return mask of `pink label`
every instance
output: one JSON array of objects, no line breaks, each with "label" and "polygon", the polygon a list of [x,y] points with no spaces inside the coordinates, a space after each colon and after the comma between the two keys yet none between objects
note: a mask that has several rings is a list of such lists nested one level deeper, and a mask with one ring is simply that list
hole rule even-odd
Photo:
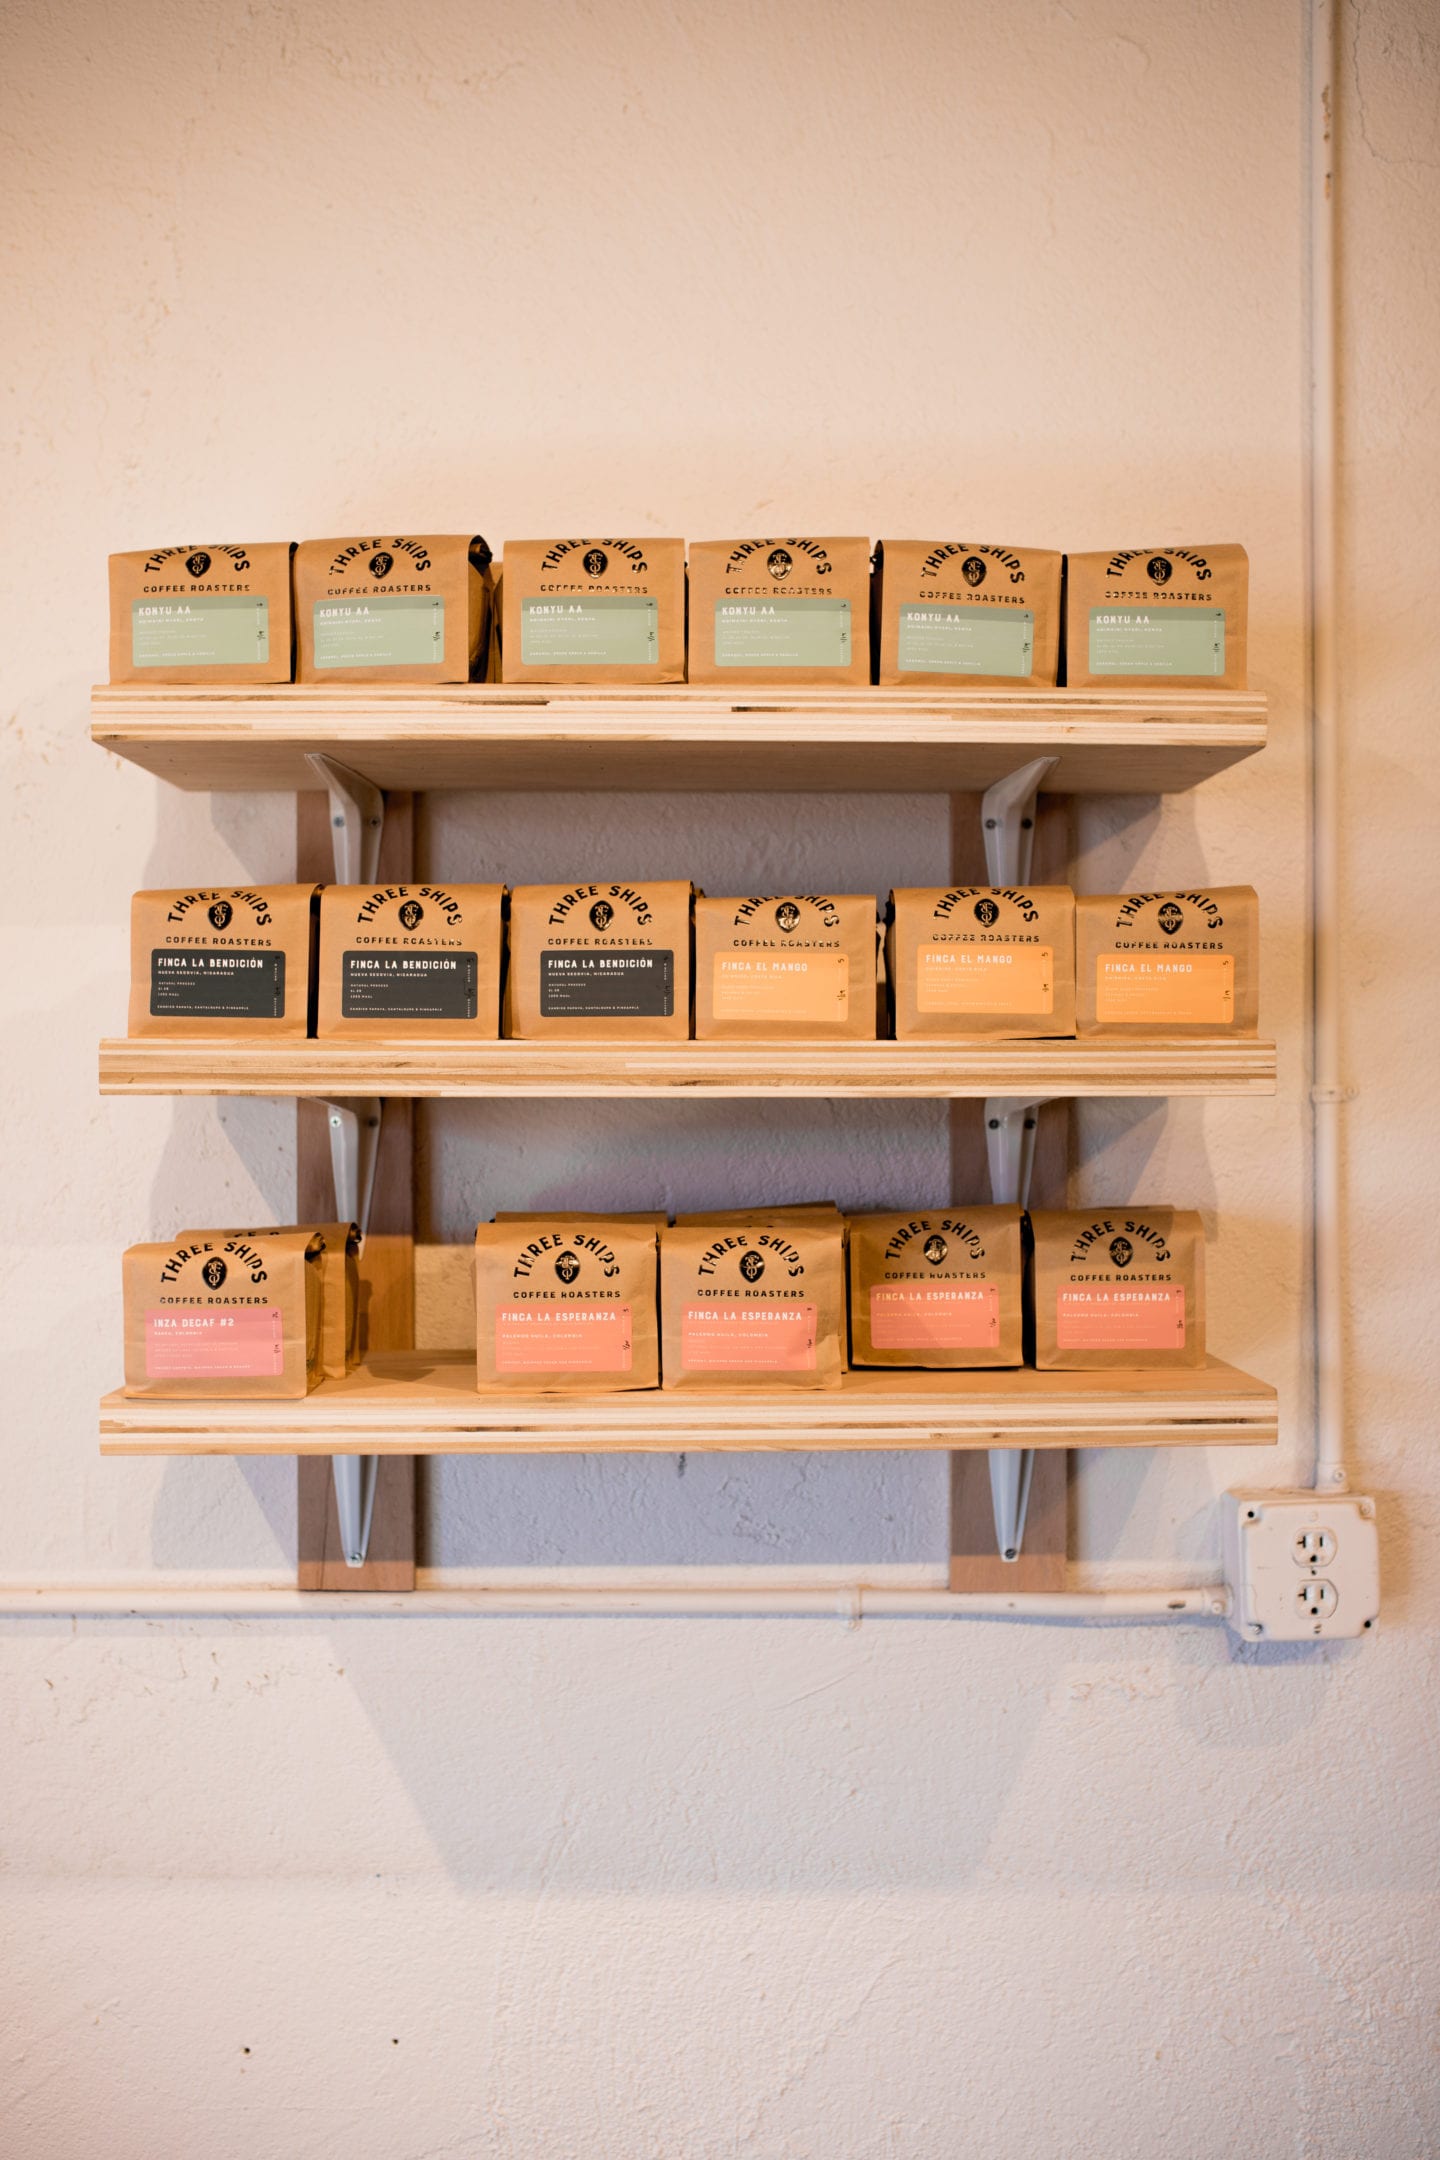
[{"label": "pink label", "polygon": [[207,1378],[266,1378],[284,1375],[283,1321],[281,1308],[270,1306],[232,1310],[178,1307],[146,1310],[145,1372],[148,1378],[202,1377]]},{"label": "pink label", "polygon": [[869,1298],[871,1343],[875,1349],[976,1349],[999,1348],[999,1288],[994,1283],[939,1284],[926,1285],[872,1285]]},{"label": "pink label", "polygon": [[813,1303],[751,1306],[740,1302],[683,1307],[681,1329],[681,1361],[686,1371],[796,1371],[816,1369],[816,1317]]},{"label": "pink label", "polygon": [[1056,1336],[1058,1349],[1184,1349],[1186,1340],[1185,1293],[1182,1286],[1137,1286],[1133,1288],[1114,1286],[1060,1288],[1057,1299]]},{"label": "pink label", "polygon": [[494,1333],[496,1373],[629,1372],[632,1361],[631,1307],[628,1303],[543,1306],[507,1305],[496,1307]]}]

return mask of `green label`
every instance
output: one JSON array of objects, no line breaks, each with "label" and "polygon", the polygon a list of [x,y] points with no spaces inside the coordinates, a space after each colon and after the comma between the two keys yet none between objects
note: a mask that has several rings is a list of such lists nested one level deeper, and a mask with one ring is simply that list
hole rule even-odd
[{"label": "green label", "polygon": [[1030,609],[902,604],[899,616],[898,671],[932,672],[1026,678],[1032,671],[1034,616]]},{"label": "green label", "polygon": [[254,595],[196,595],[191,598],[157,602],[138,600],[131,602],[132,663],[135,667],[246,664],[269,660],[268,600]]},{"label": "green label", "polygon": [[313,610],[314,664],[317,668],[434,664],[444,660],[444,600],[440,595],[379,595],[352,601],[315,602]]},{"label": "green label", "polygon": [[716,601],[714,612],[714,654],[716,666],[813,667],[847,667],[851,660],[850,603],[846,598],[797,598],[769,601]]},{"label": "green label", "polygon": [[524,598],[521,603],[521,664],[542,666],[655,664],[658,659],[658,600],[648,595],[593,594],[577,598],[560,599]]},{"label": "green label", "polygon": [[1223,675],[1225,668],[1225,610],[1193,607],[1150,609],[1142,608],[1091,608],[1089,619],[1089,673],[1100,675],[1210,677]]}]

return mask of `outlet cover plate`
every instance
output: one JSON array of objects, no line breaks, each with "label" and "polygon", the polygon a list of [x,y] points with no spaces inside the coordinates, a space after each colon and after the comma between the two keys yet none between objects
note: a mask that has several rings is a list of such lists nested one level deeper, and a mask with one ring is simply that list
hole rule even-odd
[{"label": "outlet cover plate", "polygon": [[1379,1614],[1379,1560],[1375,1502],[1365,1495],[1326,1496],[1311,1490],[1268,1490],[1238,1489],[1222,1494],[1224,1574],[1231,1596],[1230,1625],[1245,1638],[1258,1641],[1309,1641],[1359,1636],[1374,1631]]}]

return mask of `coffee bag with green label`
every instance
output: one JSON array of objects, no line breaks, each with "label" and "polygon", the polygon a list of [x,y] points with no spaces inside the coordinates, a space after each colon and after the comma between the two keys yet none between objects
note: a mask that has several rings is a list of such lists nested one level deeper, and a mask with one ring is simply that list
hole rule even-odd
[{"label": "coffee bag with green label", "polygon": [[192,545],[116,554],[109,557],[110,624],[109,671],[111,683],[186,684],[289,683],[294,672],[290,542]]},{"label": "coffee bag with green label", "polygon": [[858,538],[755,539],[692,544],[690,552],[689,678],[691,682],[733,686],[747,683],[865,685],[870,681],[869,606],[869,542]]},{"label": "coffee bag with green label", "polygon": [[297,547],[294,569],[298,681],[308,683],[363,681],[462,683],[483,675],[487,661],[492,597],[491,552],[483,537],[431,536],[310,540]]},{"label": "coffee bag with green label", "polygon": [[1047,1370],[1196,1369],[1206,1364],[1203,1227],[1199,1213],[1163,1207],[1032,1212],[1031,1272],[1034,1364]]},{"label": "coffee bag with green label", "polygon": [[502,677],[507,682],[594,683],[677,683],[685,681],[685,551],[682,539],[565,539],[506,542],[499,595]]},{"label": "coffee bag with green label", "polygon": [[511,896],[509,954],[504,1000],[504,1034],[511,1039],[630,1040],[686,1040],[690,1032],[690,953],[692,888],[688,882],[638,882],[517,887]]},{"label": "coffee bag with green label", "polygon": [[308,884],[244,888],[142,891],[132,896],[129,1036],[179,1036],[212,1039],[259,1035],[305,1037],[308,1024],[317,888]]},{"label": "coffee bag with green label", "polygon": [[797,1210],[784,1220],[759,1209],[748,1222],[726,1215],[660,1232],[662,1370],[665,1389],[783,1390],[839,1387],[845,1364],[844,1226],[840,1220],[802,1220]]},{"label": "coffee bag with green label", "polygon": [[884,686],[1049,687],[1058,679],[1063,558],[1059,552],[967,542],[887,541],[876,547],[873,592],[878,682]]},{"label": "coffee bag with green label", "polygon": [[990,1037],[1005,1040],[1075,1035],[1074,896],[1067,886],[1023,888],[976,887],[897,889],[891,893],[887,939],[888,968],[897,1039]]},{"label": "coffee bag with green label", "polygon": [[1012,1206],[980,1206],[852,1216],[848,1218],[851,1361],[857,1366],[963,1369],[1017,1367],[1023,1363],[1022,1210]]},{"label": "coffee bag with green label", "polygon": [[362,1239],[356,1224],[331,1223],[217,1230],[183,1230],[177,1234],[177,1242],[209,1238],[256,1240],[303,1235],[321,1240],[321,1363],[324,1378],[339,1379],[359,1363],[360,1256]]},{"label": "coffee bag with green label", "polygon": [[1252,887],[1083,897],[1076,901],[1076,1031],[1081,1037],[1195,1036],[1222,1033],[1253,1037],[1258,1027],[1258,898]]},{"label": "coffee bag with green label", "polygon": [[317,1019],[317,1037],[402,1037],[433,1034],[447,1040],[494,1040],[498,1036],[505,887],[498,885],[394,885],[383,887],[327,886],[321,892]]},{"label": "coffee bag with green label", "polygon": [[1180,682],[1219,689],[1247,688],[1248,556],[1239,544],[1223,544],[1199,548],[1171,547],[1067,555],[1066,595],[1066,678],[1069,686],[1090,688]]},{"label": "coffee bag with green label", "polygon": [[697,1040],[873,1039],[876,1032],[876,908],[873,894],[836,896],[802,895],[695,899],[695,1032]]},{"label": "coffee bag with green label", "polygon": [[505,1391],[603,1393],[659,1386],[656,1228],[635,1219],[557,1212],[503,1219],[477,1227],[475,1257],[477,1383],[481,1392]]},{"label": "coffee bag with green label", "polygon": [[123,1260],[125,1391],[130,1396],[191,1399],[286,1398],[302,1397],[322,1379],[322,1238],[304,1229],[255,1236],[217,1231],[185,1234],[170,1244],[143,1244],[128,1249]]}]

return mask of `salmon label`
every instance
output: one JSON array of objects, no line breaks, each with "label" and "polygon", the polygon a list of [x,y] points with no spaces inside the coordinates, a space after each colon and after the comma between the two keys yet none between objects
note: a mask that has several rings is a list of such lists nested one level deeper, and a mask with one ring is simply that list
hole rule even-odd
[{"label": "salmon label", "polygon": [[875,1349],[982,1349],[999,1347],[999,1288],[993,1283],[870,1286],[870,1338]]},{"label": "salmon label", "polygon": [[631,1307],[628,1303],[545,1306],[507,1304],[496,1308],[494,1331],[495,1366],[497,1373],[630,1372],[632,1353]]},{"label": "salmon label", "polygon": [[1234,956],[1229,954],[1175,955],[1100,954],[1096,962],[1096,1020],[1102,1023],[1127,1023],[1157,1027],[1174,1024],[1230,1025],[1234,1018]]},{"label": "salmon label", "polygon": [[799,1024],[810,1022],[841,1023],[847,1019],[849,1007],[849,955],[832,952],[787,953],[722,953],[715,956],[713,972],[713,1009],[715,1020],[760,1020]]},{"label": "salmon label", "polygon": [[146,1310],[145,1369],[148,1378],[269,1378],[284,1375],[283,1315],[280,1307],[268,1306],[227,1311],[218,1309],[178,1307]]},{"label": "salmon label", "polygon": [[811,1302],[769,1306],[731,1303],[683,1307],[681,1329],[681,1359],[685,1371],[808,1371],[816,1368],[816,1308]]},{"label": "salmon label", "polygon": [[1053,947],[1047,945],[1001,946],[930,944],[920,946],[917,953],[916,1000],[919,1012],[958,1014],[1052,1014],[1054,1005]]},{"label": "salmon label", "polygon": [[1057,1294],[1056,1337],[1058,1349],[1155,1350],[1184,1348],[1186,1339],[1185,1293],[1183,1286],[1100,1286],[1062,1287]]}]

